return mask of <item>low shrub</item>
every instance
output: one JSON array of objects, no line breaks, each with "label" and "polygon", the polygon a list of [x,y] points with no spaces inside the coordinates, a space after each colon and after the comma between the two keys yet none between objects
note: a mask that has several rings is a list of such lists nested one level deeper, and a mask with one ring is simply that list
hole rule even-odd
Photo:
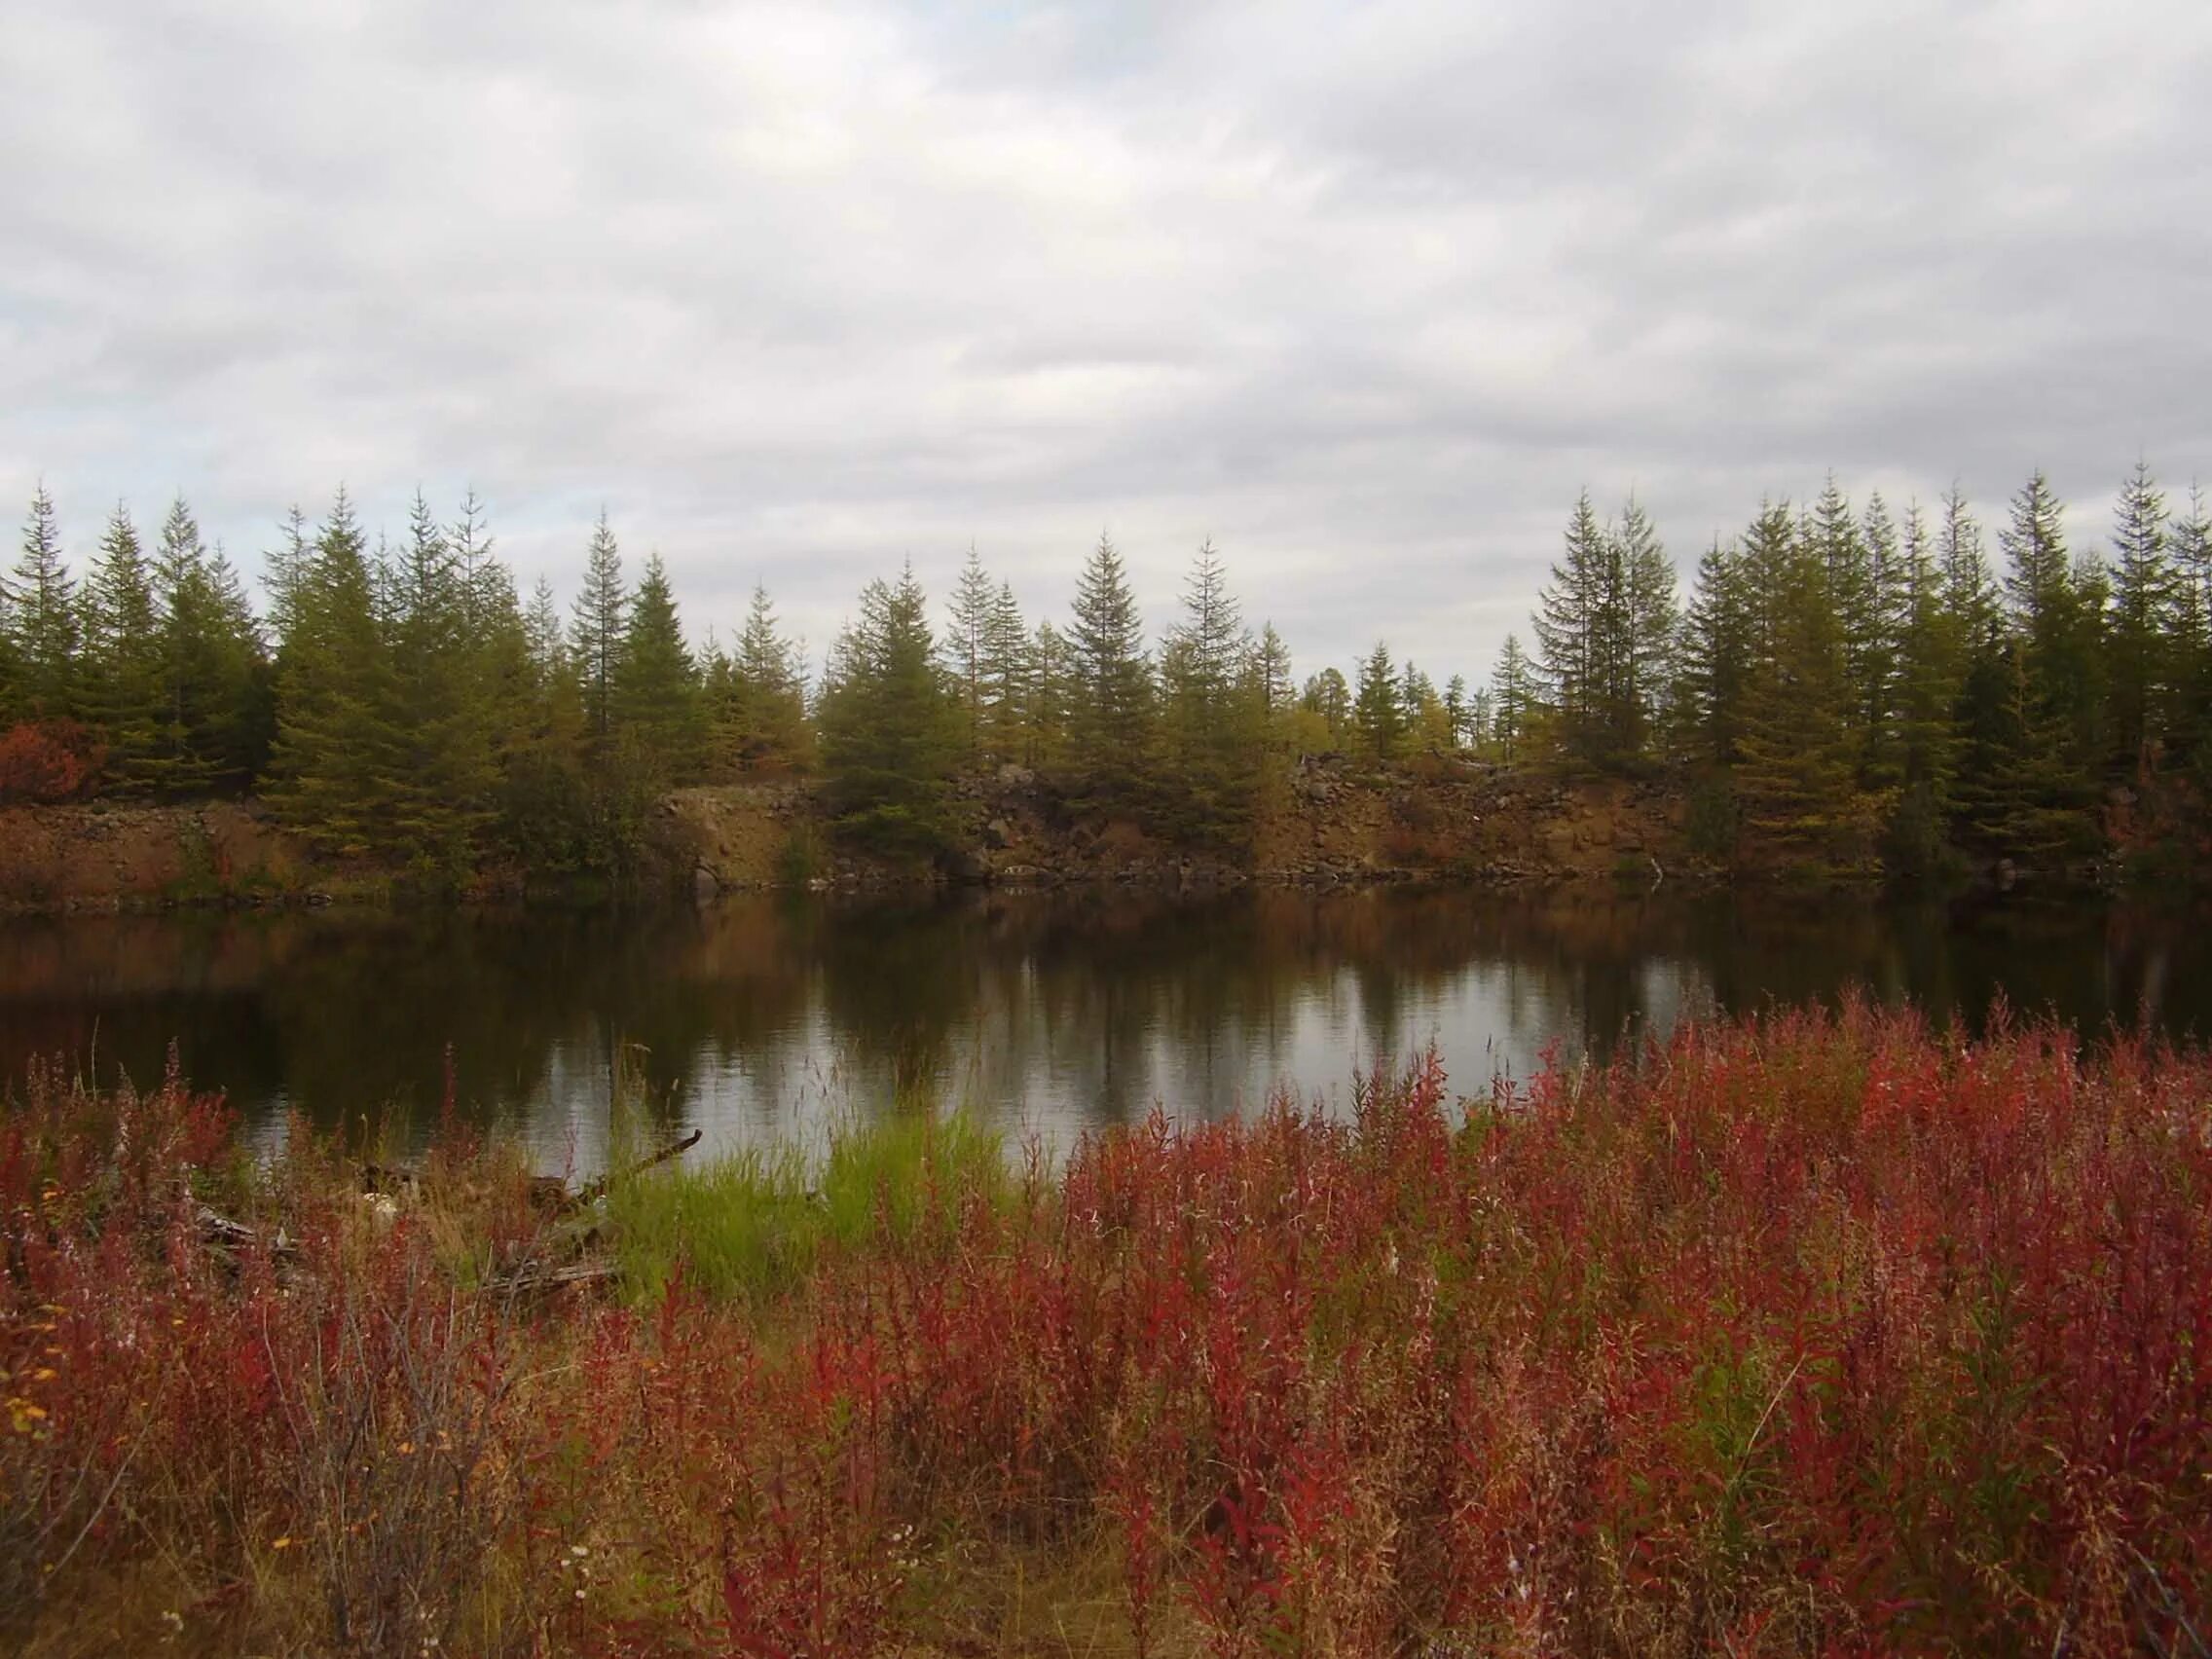
[{"label": "low shrub", "polygon": [[508,1145],[444,1129],[402,1187],[366,1196],[347,1161],[302,1131],[272,1163],[240,1161],[220,1103],[182,1088],[96,1096],[43,1075],[1,1115],[0,1608],[30,1652],[134,1650],[176,1639],[205,1651],[842,1653],[1011,1650],[1148,1653],[2194,1652],[2212,1604],[2212,1060],[2118,1036],[2092,1051],[2059,1028],[1997,1026],[1983,1041],[1851,1005],[1682,1028],[1666,1043],[1456,1100],[1434,1060],[1362,1082],[1346,1118],[1276,1105],[1218,1124],[1153,1117],[1083,1139],[1056,1168],[1017,1167],[974,1125],[908,1116],[835,1139],[824,1157],[778,1149],[615,1180],[602,1207],[548,1206]]}]

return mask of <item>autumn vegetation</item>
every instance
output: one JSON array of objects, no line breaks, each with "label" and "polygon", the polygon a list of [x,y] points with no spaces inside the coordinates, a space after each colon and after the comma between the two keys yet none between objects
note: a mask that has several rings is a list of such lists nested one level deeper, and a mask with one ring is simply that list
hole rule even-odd
[{"label": "autumn vegetation", "polygon": [[678,1159],[618,1179],[593,1202],[533,1177],[513,1144],[447,1124],[404,1171],[307,1131],[242,1145],[222,1103],[182,1084],[97,1095],[37,1074],[0,1116],[0,1618],[25,1652],[664,1653],[2186,1653],[2201,1651],[2212,1608],[2212,1059],[2120,1036],[2090,1048],[2058,1028],[1996,1025],[1982,1040],[1854,1005],[1682,1028],[1669,1041],[1457,1099],[1432,1062],[1366,1082],[1341,1119],[1283,1103],[1220,1124],[1154,1117],[1045,1157],[998,1146],[970,1124],[907,1115],[822,1148]]}]

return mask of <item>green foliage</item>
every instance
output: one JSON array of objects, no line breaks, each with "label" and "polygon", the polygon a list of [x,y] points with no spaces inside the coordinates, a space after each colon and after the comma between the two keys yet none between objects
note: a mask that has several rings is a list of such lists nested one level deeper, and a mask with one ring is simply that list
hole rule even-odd
[{"label": "green foliage", "polygon": [[963,1114],[936,1117],[924,1108],[901,1108],[885,1118],[843,1125],[831,1133],[825,1156],[813,1159],[789,1142],[725,1154],[694,1165],[671,1163],[611,1184],[608,1213],[625,1289],[641,1305],[656,1304],[680,1272],[686,1287],[716,1300],[758,1301],[780,1294],[807,1278],[827,1251],[879,1244],[904,1249],[921,1244],[920,1229],[945,1214],[930,1195],[954,1192],[1004,1209],[1012,1187],[999,1138]]},{"label": "green foliage", "polygon": [[399,682],[376,603],[374,575],[352,505],[341,489],[299,575],[294,632],[284,640],[278,661],[280,714],[268,796],[285,820],[315,843],[338,854],[358,855],[387,851],[397,843],[399,817],[393,785],[405,761],[397,714]]},{"label": "green foliage", "polygon": [[1405,749],[1406,724],[1393,664],[1387,646],[1380,641],[1359,667],[1357,687],[1352,706],[1352,721],[1362,752],[1377,761],[1395,759]]},{"label": "green foliage", "polygon": [[842,633],[831,651],[819,711],[823,759],[840,833],[872,850],[909,859],[930,859],[948,848],[951,830],[949,779],[960,748],[958,705],[937,661],[924,595],[909,566],[896,585],[874,581],[863,592],[860,618]]},{"label": "green foliage", "polygon": [[1217,554],[1209,542],[1198,549],[1184,590],[1184,617],[1167,635],[1161,658],[1162,731],[1168,786],[1161,805],[1166,828],[1180,838],[1235,844],[1245,833],[1251,815],[1268,726],[1270,690],[1247,671],[1256,652]]},{"label": "green foliage", "polygon": [[796,647],[782,637],[766,588],[756,584],[746,622],[734,652],[711,651],[705,672],[703,697],[711,729],[711,746],[721,767],[736,773],[805,770],[813,761],[813,740],[805,711],[802,669]]},{"label": "green foliage", "polygon": [[699,671],[683,636],[674,595],[659,555],[654,554],[628,604],[621,647],[614,660],[609,694],[613,720],[625,737],[653,763],[664,785],[695,782],[705,764],[707,726]]},{"label": "green foliage", "polygon": [[584,582],[573,607],[570,650],[571,662],[579,678],[588,731],[595,742],[607,742],[613,724],[612,691],[618,655],[625,636],[629,600],[623,584],[620,551],[607,514],[603,509],[589,543]]},{"label": "green foliage", "polygon": [[1062,757],[1079,795],[1105,807],[1139,807],[1149,799],[1156,722],[1156,688],[1152,664],[1143,647],[1141,622],[1123,561],[1110,540],[1102,535],[1080,578],[1068,646],[1067,754]]},{"label": "green foliage", "polygon": [[1685,840],[1693,856],[1719,864],[1732,863],[1737,853],[1742,811],[1726,774],[1699,777],[1688,789],[1685,803]]},{"label": "green foliage", "polygon": [[1555,565],[1532,620],[1557,740],[1564,757],[1577,764],[1617,771],[1638,761],[1652,741],[1670,673],[1676,623],[1675,575],[1650,519],[1632,498],[1616,526],[1601,524],[1586,491],[1570,514],[1562,558]]},{"label": "green foliage", "polygon": [[1490,721],[1492,745],[1498,757],[1510,766],[1523,756],[1531,722],[1538,709],[1534,671],[1516,635],[1509,633],[1500,650],[1492,677]]},{"label": "green foliage", "polygon": [[54,501],[42,484],[37,489],[24,526],[20,553],[10,589],[10,634],[12,642],[15,714],[33,719],[72,719],[82,713],[79,621],[74,582],[64,562]]}]

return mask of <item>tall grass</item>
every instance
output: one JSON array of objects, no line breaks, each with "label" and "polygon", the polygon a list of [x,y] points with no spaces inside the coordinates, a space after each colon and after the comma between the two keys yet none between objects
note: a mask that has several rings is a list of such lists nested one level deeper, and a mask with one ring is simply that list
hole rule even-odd
[{"label": "tall grass", "polygon": [[823,1154],[787,1143],[722,1152],[702,1160],[668,1162],[610,1182],[607,1200],[609,1231],[625,1292],[634,1304],[650,1304],[678,1285],[713,1298],[758,1302],[791,1291],[814,1274],[826,1251],[878,1245],[892,1249],[921,1249],[923,1230],[954,1213],[936,1200],[948,1193],[998,1210],[1009,1203],[1012,1184],[1000,1137],[966,1114],[904,1110],[877,1121],[850,1120],[830,1132]]}]

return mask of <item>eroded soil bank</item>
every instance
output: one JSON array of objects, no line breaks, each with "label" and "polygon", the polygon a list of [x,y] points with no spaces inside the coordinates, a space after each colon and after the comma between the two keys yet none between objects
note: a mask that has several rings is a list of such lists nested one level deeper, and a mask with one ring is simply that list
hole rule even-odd
[{"label": "eroded soil bank", "polygon": [[[1075,812],[1027,769],[1011,765],[961,783],[959,841],[929,878],[1020,886],[1107,881],[1170,887],[1259,881],[1332,884],[1446,877],[1504,885],[1591,878],[1681,879],[1706,874],[1686,849],[1680,794],[1663,785],[1567,783],[1467,762],[1379,772],[1335,756],[1307,756],[1270,784],[1244,851],[1175,844],[1124,818]],[[0,809],[0,912],[145,909],[191,903],[303,903],[384,900],[404,883],[401,870],[319,855],[255,800],[161,805],[109,802]],[[831,838],[818,787],[803,780],[678,790],[659,803],[648,836],[645,885],[700,895],[786,886],[891,886],[915,881],[917,872],[841,851]],[[524,888],[518,871],[487,869],[476,896],[513,895]]]}]

